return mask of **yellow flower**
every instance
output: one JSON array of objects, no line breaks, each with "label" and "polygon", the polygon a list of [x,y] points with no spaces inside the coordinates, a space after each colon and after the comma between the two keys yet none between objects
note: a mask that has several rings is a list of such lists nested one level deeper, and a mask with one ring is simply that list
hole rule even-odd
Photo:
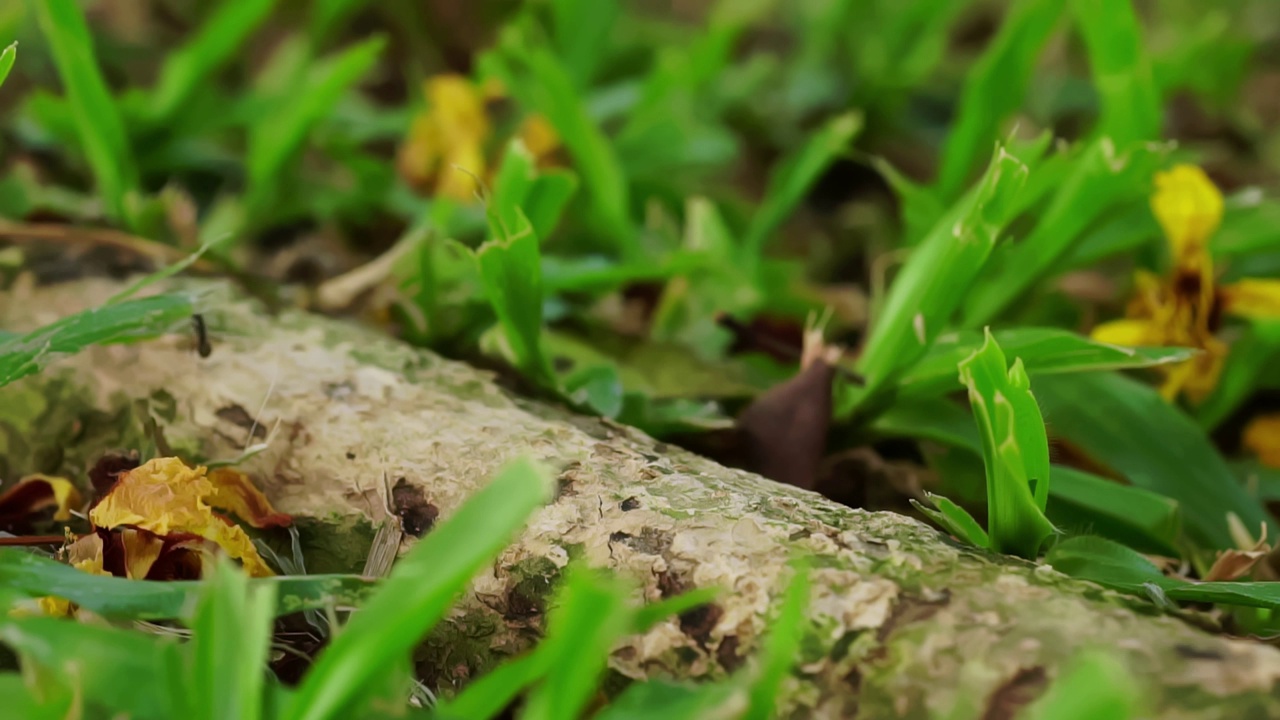
[{"label": "yellow flower", "polygon": [[1280,413],[1274,413],[1259,416],[1250,421],[1246,427],[1242,436],[1243,445],[1256,454],[1263,464],[1273,467],[1280,468]]},{"label": "yellow flower", "polygon": [[[397,163],[401,174],[410,184],[433,195],[465,202],[476,199],[476,179],[488,180],[497,163],[490,165],[487,152],[494,133],[487,101],[503,98],[505,93],[500,84],[491,80],[480,87],[464,75],[442,74],[428,79],[423,85],[428,107],[413,121],[408,137],[400,150]],[[544,160],[559,148],[559,138],[546,120],[536,114],[525,118],[516,134],[523,141],[535,158]]]},{"label": "yellow flower", "polygon": [[1218,336],[1225,315],[1249,318],[1280,318],[1280,280],[1245,279],[1231,285],[1218,285],[1208,241],[1221,223],[1224,205],[1221,193],[1200,168],[1181,164],[1166,172],[1157,174],[1151,206],[1170,246],[1172,269],[1164,277],[1140,270],[1135,277],[1135,294],[1128,307],[1125,318],[1101,324],[1091,333],[1095,339],[1117,345],[1191,347],[1202,352],[1184,363],[1162,367],[1165,377],[1161,393],[1171,400],[1181,394],[1198,403],[1214,389],[1230,346]]}]

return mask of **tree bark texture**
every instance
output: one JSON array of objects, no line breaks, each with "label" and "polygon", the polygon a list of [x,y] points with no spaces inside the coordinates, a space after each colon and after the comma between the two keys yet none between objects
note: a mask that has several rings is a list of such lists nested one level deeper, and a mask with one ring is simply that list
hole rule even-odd
[{"label": "tree bark texture", "polygon": [[[139,344],[90,349],[0,391],[0,471],[9,479],[33,471],[83,472],[102,451],[142,444],[137,401],[145,400],[177,452],[206,459],[232,459],[248,445],[265,441],[269,447],[242,464],[280,510],[296,516],[312,572],[360,570],[376,527],[387,518],[389,486],[427,501],[406,524],[427,533],[436,513],[444,520],[506,461],[529,453],[558,472],[561,493],[487,571],[418,654],[419,667],[446,692],[536,642],[553,581],[572,556],[631,577],[650,601],[698,586],[727,588],[716,605],[668,621],[614,649],[610,665],[614,678],[721,678],[745,663],[756,650],[790,576],[789,559],[800,552],[816,556],[807,633],[797,671],[785,681],[785,718],[1010,718],[1041,693],[1080,650],[1113,650],[1143,685],[1156,718],[1280,718],[1280,649],[1209,634],[1138,602],[1036,565],[957,546],[912,518],[842,507],[814,494],[725,467],[617,425],[514,396],[496,385],[486,373],[411,347],[359,326],[293,310],[273,317],[220,281],[185,281],[175,286],[197,294],[212,334],[213,354],[201,359],[191,335],[177,334]],[[29,328],[102,301],[123,286],[101,278],[8,292],[0,302],[0,328]]]}]

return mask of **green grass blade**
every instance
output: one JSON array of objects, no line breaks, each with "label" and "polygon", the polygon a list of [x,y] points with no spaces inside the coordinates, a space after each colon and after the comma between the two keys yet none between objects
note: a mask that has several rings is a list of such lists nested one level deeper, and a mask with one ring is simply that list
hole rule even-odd
[{"label": "green grass blade", "polygon": [[1095,652],[1079,655],[1072,660],[1044,694],[1025,710],[1027,720],[1132,720],[1141,716],[1142,692],[1125,665],[1111,655]]},{"label": "green grass blade", "polygon": [[[544,350],[542,337],[543,299],[539,242],[530,224],[518,207],[503,206],[500,197],[491,205],[490,224],[493,238],[476,251],[475,258],[485,292],[497,316],[508,348],[516,365],[526,376],[545,387],[552,388],[556,386],[550,363]],[[502,216],[512,219],[515,225],[507,225]]]},{"label": "green grass blade", "polygon": [[1007,367],[1005,356],[988,330],[984,346],[958,365],[961,381],[968,389],[970,402],[980,431],[987,483],[988,532],[992,549],[1033,559],[1046,538],[1054,532],[1054,528],[1044,515],[1048,497],[1050,468],[1047,437],[1039,408],[1029,389],[1029,380],[1019,360]]},{"label": "green grass blade", "polygon": [[247,167],[251,208],[260,213],[273,197],[277,181],[289,160],[299,151],[312,129],[332,110],[344,93],[360,80],[375,64],[385,44],[384,37],[372,37],[320,62],[308,69],[300,87],[284,89],[284,94],[274,101],[273,108],[253,124],[249,135]]},{"label": "green grass blade", "polygon": [[965,293],[980,273],[996,243],[1007,217],[1006,209],[1026,178],[1026,168],[1018,159],[999,149],[977,187],[955,204],[920,243],[892,284],[883,309],[875,320],[858,367],[868,379],[867,396],[884,387],[923,356],[937,336],[945,329]]},{"label": "green grass blade", "polygon": [[499,78],[525,109],[543,115],[550,123],[566,147],[580,176],[602,230],[624,256],[634,258],[643,256],[630,217],[630,202],[628,181],[609,141],[591,118],[571,76],[558,58],[545,48],[531,45],[517,27],[509,27],[503,36],[498,52],[482,58],[482,67]]},{"label": "green grass blade", "polygon": [[1160,136],[1162,117],[1161,101],[1141,35],[1141,24],[1130,0],[1070,0],[1076,23],[1080,30],[1088,53],[1093,77],[1100,99],[1100,119],[1095,130],[1097,136],[1111,138],[1120,148],[1137,141],[1154,140]]},{"label": "green grass blade", "polygon": [[368,0],[317,0],[313,5],[308,31],[310,38],[317,45],[327,37],[335,28],[352,14],[368,4]]},{"label": "green grass blade", "polygon": [[929,493],[927,498],[934,504],[933,509],[914,499],[910,500],[912,505],[958,539],[980,548],[991,548],[991,543],[988,534],[966,510],[943,496]]},{"label": "green grass blade", "polygon": [[553,38],[565,68],[577,88],[587,88],[596,74],[610,46],[611,32],[615,23],[621,14],[618,0],[553,0],[551,7]]},{"label": "green grass blade", "polygon": [[742,261],[753,266],[758,263],[764,252],[765,244],[831,163],[847,151],[851,142],[863,126],[862,116],[856,113],[846,113],[830,120],[820,128],[790,157],[783,161],[771,175],[766,193],[743,238]]},{"label": "green grass blade", "polygon": [[193,38],[182,47],[166,57],[148,109],[150,119],[158,123],[166,123],[197,90],[210,74],[240,51],[245,40],[266,18],[276,4],[276,0],[237,0],[216,4],[211,16],[204,22]]},{"label": "green grass blade", "polygon": [[750,687],[748,708],[742,716],[742,720],[767,720],[776,716],[778,694],[783,681],[797,661],[804,636],[811,586],[808,562],[794,562],[795,573],[786,589],[777,617],[770,625],[769,635],[764,640],[760,656],[760,665],[754,681]]},{"label": "green grass blade", "polygon": [[0,387],[37,371],[58,356],[76,353],[90,345],[120,343],[155,337],[173,330],[192,315],[191,298],[183,295],[167,294],[126,301],[82,311],[35,330],[0,342]]},{"label": "green grass blade", "polygon": [[482,675],[469,684],[454,698],[440,703],[437,707],[437,714],[443,718],[456,718],[470,720],[487,720],[497,716],[527,688],[546,674],[552,657],[540,649],[509,661]]},{"label": "green grass blade", "polygon": [[633,684],[597,714],[593,716],[593,720],[703,720],[707,718],[729,718],[736,717],[732,712],[730,703],[743,691],[738,683],[724,682],[695,685],[676,684],[663,681],[648,681]]},{"label": "green grass blade", "polygon": [[958,196],[971,176],[975,165],[988,150],[992,138],[1001,135],[1000,124],[1020,106],[1036,67],[1036,59],[1060,18],[1065,0],[1024,0],[1014,4],[998,32],[974,67],[966,76],[962,97],[959,102],[960,116],[953,124],[943,152],[938,182],[938,192],[945,201]]},{"label": "green grass blade", "polygon": [[263,713],[265,686],[263,668],[267,662],[275,610],[274,586],[269,584],[251,585],[248,576],[239,568],[223,557],[204,581],[200,600],[190,627],[193,631],[192,640],[186,647],[194,662],[187,666],[191,674],[186,685],[190,692],[185,698],[188,718],[258,720]]},{"label": "green grass blade", "polygon": [[16,60],[17,42],[15,41],[0,51],[0,85],[1,87],[11,70]]},{"label": "green grass blade", "polygon": [[544,470],[524,459],[508,465],[486,486],[454,513],[453,517],[436,528],[396,564],[380,592],[367,601],[320,656],[300,687],[285,717],[298,720],[346,717],[346,710],[361,698],[364,687],[406,656],[426,632],[440,620],[477,571],[495,558],[531,514],[551,497],[551,484]]},{"label": "green grass blade", "polygon": [[[49,595],[65,599],[107,618],[137,620],[164,620],[184,618],[196,604],[202,587],[199,582],[188,581],[154,582],[93,575],[64,564],[17,549],[4,548],[0,550],[0,585],[33,598]],[[271,586],[277,615],[312,609],[322,609],[334,604],[342,606],[357,605],[377,587],[372,581],[355,575],[306,575],[302,576],[283,576],[250,580],[250,587]]]},{"label": "green grass blade", "polygon": [[[1026,371],[1033,376],[1060,373],[1089,372],[1103,370],[1147,367],[1180,362],[1193,356],[1197,351],[1186,348],[1128,348],[1098,342],[1070,331],[1053,328],[1027,327],[994,332],[995,340],[1006,353],[1023,361]],[[965,330],[938,338],[925,357],[899,380],[899,393],[915,396],[937,395],[958,389],[955,373],[955,366],[983,344],[983,334]]]},{"label": "green grass blade", "polygon": [[1110,138],[1105,137],[1091,143],[1074,159],[1032,232],[1017,244],[1000,248],[993,256],[990,271],[984,276],[988,281],[977,285],[965,303],[963,324],[968,327],[980,327],[990,322],[1038,282],[1061,271],[1061,260],[1071,252],[1084,231],[1110,209],[1135,204],[1146,205],[1142,200],[1148,194],[1154,172],[1167,155],[1163,146],[1140,145],[1119,153]]},{"label": "green grass blade", "polygon": [[127,218],[126,196],[137,187],[137,173],[123,122],[95,58],[93,39],[77,0],[43,0],[34,4],[40,26],[47,40],[69,101],[80,141],[109,214],[119,221]]},{"label": "green grass blade", "polygon": [[1067,530],[1100,535],[1144,552],[1176,557],[1179,553],[1181,530],[1181,514],[1177,501],[1142,488],[1126,485],[1069,467],[1054,466],[1047,515],[1054,524]]},{"label": "green grass blade", "polygon": [[610,650],[621,637],[632,631],[635,611],[628,605],[628,588],[618,578],[577,565],[568,574],[556,605],[550,613],[544,651],[553,656],[545,679],[528,696],[522,716],[525,720],[554,720],[580,717],[597,690],[600,678],[607,666]]},{"label": "green grass blade", "polygon": [[1037,380],[1037,395],[1053,425],[1054,435],[1119,473],[1132,484],[1177,500],[1191,538],[1208,548],[1223,549],[1234,546],[1227,524],[1227,516],[1233,512],[1247,527],[1256,529],[1265,522],[1273,535],[1279,528],[1258,502],[1246,492],[1200,428],[1187,415],[1163,399],[1156,390],[1147,385],[1115,373],[1044,376]]}]

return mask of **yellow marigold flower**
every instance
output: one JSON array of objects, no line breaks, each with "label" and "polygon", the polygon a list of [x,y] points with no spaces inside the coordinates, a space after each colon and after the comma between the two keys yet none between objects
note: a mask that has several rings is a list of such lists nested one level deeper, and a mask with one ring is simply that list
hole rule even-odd
[{"label": "yellow marigold flower", "polygon": [[[487,153],[494,133],[487,102],[505,97],[505,90],[500,83],[492,79],[480,85],[460,74],[441,74],[428,79],[423,88],[428,107],[413,122],[408,137],[400,150],[397,162],[401,175],[411,184],[433,195],[468,202],[476,197],[476,178],[488,180],[498,162],[490,163]],[[525,117],[517,133],[536,159],[545,159],[559,148],[559,139],[549,123],[539,115]]]},{"label": "yellow marigold flower", "polygon": [[1199,167],[1180,165],[1167,172],[1157,174],[1151,206],[1169,244],[1174,264],[1166,277],[1139,270],[1135,277],[1135,294],[1128,307],[1125,318],[1096,326],[1092,334],[1095,339],[1117,345],[1190,347],[1201,350],[1201,354],[1181,364],[1161,367],[1166,377],[1161,391],[1169,400],[1183,394],[1196,403],[1208,395],[1216,385],[1228,352],[1228,345],[1217,337],[1224,315],[1251,318],[1280,318],[1280,281],[1248,279],[1229,285],[1218,285],[1208,243],[1222,220],[1223,196]]}]

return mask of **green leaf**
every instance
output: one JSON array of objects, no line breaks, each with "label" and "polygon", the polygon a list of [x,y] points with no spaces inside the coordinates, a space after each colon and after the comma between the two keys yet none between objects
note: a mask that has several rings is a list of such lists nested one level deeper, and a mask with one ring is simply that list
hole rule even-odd
[{"label": "green leaf", "polygon": [[1093,460],[1111,468],[1134,485],[1177,500],[1192,539],[1206,547],[1220,549],[1234,547],[1226,520],[1232,512],[1248,527],[1255,528],[1265,522],[1273,535],[1278,527],[1257,501],[1248,495],[1200,428],[1186,414],[1169,404],[1152,387],[1115,373],[1084,374],[1043,376],[1037,380],[1037,396],[1053,422],[1054,436],[1070,443]]},{"label": "green leaf", "polygon": [[176,717],[180,703],[173,695],[184,687],[175,674],[184,661],[180,645],[172,639],[111,627],[99,627],[69,620],[44,617],[16,618],[4,617],[0,619],[0,642],[10,648],[19,656],[25,672],[54,677],[62,687],[74,689],[77,698],[100,711],[87,713],[88,718],[126,716],[140,720],[167,720]]},{"label": "green leaf", "polygon": [[16,60],[17,42],[15,41],[0,51],[0,85],[1,87],[11,70]]},{"label": "green leaf", "polygon": [[[493,237],[474,253],[485,292],[499,320],[504,339],[518,368],[529,378],[547,388],[557,387],[542,341],[543,303],[539,241],[528,221],[518,207],[504,205],[500,197],[490,207],[490,231]],[[511,219],[510,225],[504,217]]]},{"label": "green leaf", "polygon": [[944,201],[958,196],[973,173],[975,164],[988,151],[992,138],[999,136],[1001,123],[1020,106],[1037,65],[1036,59],[1057,24],[1063,8],[1064,0],[1024,0],[1013,5],[996,36],[966,76],[962,97],[959,102],[959,117],[952,124],[943,153],[937,191]]},{"label": "green leaf", "polygon": [[1007,217],[1007,210],[1026,176],[1026,168],[1014,157],[999,148],[981,182],[947,212],[913,251],[905,266],[894,280],[883,308],[875,319],[858,367],[868,380],[863,397],[871,397],[920,359],[947,325],[964,295],[980,273],[996,243]]},{"label": "green leaf", "polygon": [[71,707],[75,697],[69,688],[59,686],[54,688],[52,683],[33,679],[30,685],[18,672],[0,673],[0,697],[4,697],[6,717],[19,718],[26,720],[62,720],[74,716]]},{"label": "green leaf", "polygon": [[503,225],[511,228],[518,227],[521,223],[518,213],[523,212],[541,242],[556,226],[565,207],[577,188],[577,175],[564,171],[540,172],[535,159],[518,137],[509,143],[494,181],[494,194],[491,210],[496,211]]},{"label": "green leaf", "polygon": [[1099,652],[1088,652],[1073,658],[1060,675],[1042,696],[1034,701],[1025,711],[1027,720],[1131,720],[1141,716],[1143,693],[1126,666],[1112,655]]},{"label": "green leaf", "polygon": [[597,690],[600,678],[606,669],[611,648],[633,628],[634,611],[628,604],[629,588],[618,577],[577,564],[570,571],[547,621],[547,636],[539,652],[545,651],[553,656],[545,679],[528,695],[522,717],[528,720],[554,720],[580,717]]},{"label": "green leaf", "polygon": [[247,169],[250,199],[249,205],[260,214],[272,199],[280,176],[289,160],[299,151],[312,129],[329,114],[345,92],[373,67],[385,44],[385,39],[378,36],[370,38],[316,64],[303,76],[299,87],[282,88],[280,95],[273,100],[271,109],[251,125],[248,142]]},{"label": "green leaf", "polygon": [[771,174],[765,195],[743,238],[741,261],[753,267],[763,257],[765,244],[821,175],[838,157],[848,151],[850,143],[863,127],[861,114],[851,112],[832,118],[814,133],[794,154],[783,160]]},{"label": "green leaf", "polygon": [[82,311],[40,328],[0,342],[0,387],[39,370],[58,356],[76,353],[90,345],[120,343],[155,337],[173,330],[177,324],[188,319],[192,312],[192,300],[184,295],[167,294],[126,301]]},{"label": "green leaf", "polygon": [[1054,524],[1065,529],[1097,534],[1148,553],[1175,556],[1180,555],[1181,515],[1177,501],[1145,489],[1126,485],[1069,467],[1053,466],[1048,515]]},{"label": "green leaf", "polygon": [[525,39],[519,27],[512,25],[505,29],[497,52],[482,56],[481,66],[487,74],[498,76],[526,110],[542,114],[554,128],[567,149],[582,180],[602,230],[624,257],[639,258],[643,255],[630,219],[629,190],[627,179],[608,140],[589,115],[572,77],[557,57],[545,48],[532,45]]},{"label": "green leaf", "polygon": [[95,59],[93,39],[77,0],[44,0],[34,3],[40,26],[49,44],[57,68],[71,105],[72,114],[81,144],[110,215],[119,221],[127,218],[126,196],[137,187],[137,173],[123,122]]},{"label": "green leaf", "polygon": [[[155,582],[88,574],[62,563],[13,548],[2,548],[0,552],[0,585],[31,597],[54,596],[68,600],[79,606],[109,618],[140,620],[164,620],[186,617],[196,604],[201,592],[201,583],[190,581]],[[276,614],[286,614],[311,609],[323,609],[333,604],[354,605],[370,594],[376,586],[372,581],[355,575],[305,575],[254,579],[249,582],[255,592],[268,593],[255,588],[270,586]]]},{"label": "green leaf", "polygon": [[733,717],[730,704],[743,690],[738,684],[727,682],[711,683],[698,685],[678,684],[657,680],[632,684],[599,713],[593,716],[595,720],[694,720],[708,718]]},{"label": "green leaf", "polygon": [[991,542],[987,533],[971,515],[961,507],[943,496],[929,493],[928,498],[935,507],[931,508],[914,499],[910,500],[912,505],[954,536],[963,541],[980,548],[991,548]]},{"label": "green leaf", "polygon": [[193,38],[176,51],[168,54],[165,58],[157,85],[153,92],[147,110],[149,119],[159,124],[170,120],[217,68],[225,63],[241,50],[245,40],[266,18],[277,0],[238,0],[216,4],[211,15],[201,26]]},{"label": "green leaf", "polygon": [[620,15],[620,7],[617,0],[554,0],[551,4],[553,36],[560,57],[575,86],[581,89],[588,88],[602,63],[609,48],[613,26]]},{"label": "green leaf", "polygon": [[1109,209],[1137,203],[1148,195],[1154,173],[1167,154],[1165,146],[1137,145],[1119,153],[1110,137],[1103,137],[1087,145],[1077,158],[1073,158],[1065,175],[1056,185],[1051,200],[1028,237],[1018,243],[1001,247],[993,255],[990,269],[984,275],[984,282],[976,285],[965,303],[963,324],[968,327],[980,327],[990,322],[1038,282],[1061,271],[1061,260],[1071,252],[1081,234]]},{"label": "green leaf", "polygon": [[1109,137],[1119,148],[1138,141],[1154,140],[1160,136],[1162,119],[1161,100],[1141,36],[1142,28],[1132,4],[1129,0],[1071,0],[1074,17],[1083,37],[1101,104],[1100,119],[1094,133],[1099,137]]},{"label": "green leaf", "polygon": [[545,675],[552,660],[552,656],[540,646],[533,652],[506,662],[472,681],[459,693],[451,699],[443,701],[437,706],[436,713],[440,718],[456,718],[470,720],[487,720],[497,716],[527,688]]},{"label": "green leaf", "polygon": [[184,685],[188,692],[182,696],[187,710],[182,716],[188,718],[257,720],[262,717],[265,692],[265,675],[262,669],[267,663],[276,608],[275,585],[263,583],[252,584],[246,574],[229,560],[222,558],[202,584],[200,600],[189,626],[193,632],[191,641],[185,648],[193,662],[182,665],[189,674]]},{"label": "green leaf", "polygon": [[475,574],[494,559],[533,512],[551,497],[552,485],[544,470],[527,460],[519,460],[505,467],[495,478],[397,562],[381,590],[367,601],[319,656],[283,717],[300,720],[347,717],[346,710],[362,696],[363,687],[403,660],[428,630],[438,623]]},{"label": "green leaf", "polygon": [[805,632],[805,625],[811,589],[808,563],[796,560],[793,564],[795,574],[790,581],[783,597],[777,618],[771,623],[769,633],[763,642],[759,661],[760,665],[749,690],[749,707],[742,716],[742,720],[764,720],[775,717],[777,712],[777,699],[783,680],[797,662]]},{"label": "green leaf", "polygon": [[[1102,343],[1066,330],[1033,327],[1012,329],[995,332],[993,337],[1007,355],[1020,359],[1029,375],[1035,376],[1059,373],[1074,373],[1114,369],[1146,367],[1180,362],[1193,356],[1197,351],[1185,348],[1130,348]],[[958,389],[955,377],[955,366],[984,343],[982,334],[970,330],[939,336],[924,358],[902,377],[899,383],[899,392],[915,396],[940,394]]]},{"label": "green leaf", "polygon": [[959,364],[961,382],[968,388],[970,400],[983,442],[982,449],[987,478],[988,528],[992,549],[1034,559],[1045,539],[1055,530],[1044,514],[1048,496],[1050,469],[1047,438],[1039,407],[1030,391],[1029,380],[1019,359],[1007,368],[1004,354],[988,330],[984,346]]}]

